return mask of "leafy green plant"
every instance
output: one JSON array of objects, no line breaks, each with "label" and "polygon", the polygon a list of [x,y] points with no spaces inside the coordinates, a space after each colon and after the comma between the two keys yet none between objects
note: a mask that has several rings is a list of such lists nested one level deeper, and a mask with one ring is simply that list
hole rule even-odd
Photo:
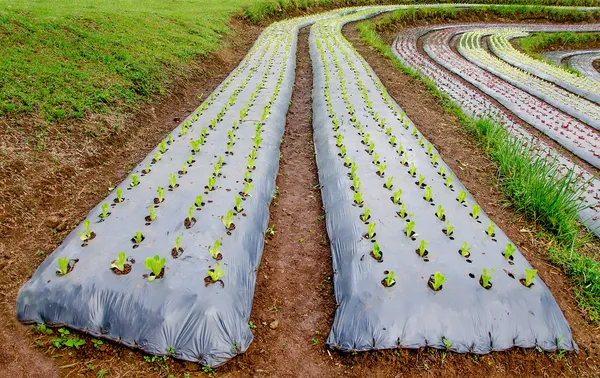
[{"label": "leafy green plant", "polygon": [[403,192],[401,189],[398,189],[397,191],[393,193],[392,203],[393,201],[396,204],[400,203],[400,199]]},{"label": "leafy green plant", "polygon": [[495,226],[492,220],[491,222],[491,219],[487,229],[487,234],[491,237],[495,236]]},{"label": "leafy green plant", "polygon": [[210,192],[211,191],[214,189],[217,179],[216,181],[216,178],[211,176],[211,177],[208,178],[208,181],[207,188]]},{"label": "leafy green plant", "polygon": [[472,210],[471,215],[474,219],[478,219],[480,214],[481,208],[480,206],[475,203],[473,203],[472,206]]},{"label": "leafy green plant", "polygon": [[213,168],[213,176],[216,177],[220,176],[221,172],[220,174],[220,167],[219,165],[215,165]]},{"label": "leafy green plant", "polygon": [[393,286],[395,284],[394,273],[393,271],[389,271],[386,276],[385,281],[386,286],[389,287]]},{"label": "leafy green plant", "polygon": [[110,215],[109,208],[109,204],[107,203],[103,203],[101,206],[101,211],[100,218],[104,219],[106,218]]},{"label": "leafy green plant", "polygon": [[420,174],[419,175],[418,186],[422,187],[424,184],[424,182],[426,178],[424,175]]},{"label": "leafy green plant", "polygon": [[411,162],[409,170],[409,174],[414,177],[415,175],[416,177],[416,167],[414,163],[415,162]]},{"label": "leafy green plant", "polygon": [[392,134],[392,129],[391,127],[387,127],[385,130],[385,134],[389,136],[390,135]]},{"label": "leafy green plant", "polygon": [[150,206],[149,213],[149,219],[150,221],[154,221],[157,217],[154,206]]},{"label": "leafy green plant", "polygon": [[380,161],[380,155],[381,154],[377,153],[372,154],[374,155],[373,160],[373,164],[378,165]]},{"label": "leafy green plant", "polygon": [[446,221],[446,234],[447,236],[451,236],[453,234],[454,226],[451,225],[449,221]]},{"label": "leafy green plant", "polygon": [[494,268],[490,269],[489,271],[485,268],[483,268],[481,278],[481,284],[484,288],[488,289],[491,285],[491,281],[492,275],[495,270]]},{"label": "leafy green plant", "polygon": [[155,163],[160,161],[162,156],[162,154],[158,151],[156,151],[154,155],[153,160]]},{"label": "leafy green plant", "polygon": [[248,183],[250,183],[252,181],[251,176],[251,172],[249,171],[245,171],[245,176],[244,181]]},{"label": "leafy green plant", "polygon": [[[445,176],[446,173],[444,172],[446,172],[444,166],[440,166],[439,171],[439,173],[442,177]],[[446,186],[448,186],[447,183]]]},{"label": "leafy green plant", "polygon": [[195,199],[195,203],[194,203],[197,208],[201,208],[203,205],[204,204],[203,199],[203,195],[197,195]]},{"label": "leafy green plant", "polygon": [[445,185],[446,187],[451,188],[453,184],[453,174],[451,174],[446,178]]},{"label": "leafy green plant", "polygon": [[250,195],[249,193],[250,191],[254,186],[255,185],[247,182],[244,183],[244,188],[243,192],[244,196],[248,196]]},{"label": "leafy green plant", "polygon": [[376,242],[374,242],[373,245],[373,255],[377,260],[381,260],[382,255],[381,253],[381,249],[378,243]]},{"label": "leafy green plant", "polygon": [[396,141],[396,137],[395,135],[391,137],[389,141],[389,143],[393,146],[395,146],[397,142]]},{"label": "leafy green plant", "polygon": [[345,145],[342,145],[340,149],[340,156],[343,158],[345,158],[347,151],[347,149]]},{"label": "leafy green plant", "polygon": [[219,239],[217,239],[212,247],[209,247],[209,251],[212,257],[216,260],[217,260],[220,254],[220,250],[221,242]]},{"label": "leafy green plant", "polygon": [[89,222],[91,221],[87,219],[83,222],[84,230],[85,231],[79,232],[78,233],[79,237],[80,235],[80,239],[84,241],[89,239],[92,237],[92,233],[90,229],[91,222]]},{"label": "leafy green plant", "polygon": [[353,197],[354,201],[357,205],[359,205],[363,204],[364,200],[361,192],[356,192],[358,193],[354,193]]},{"label": "leafy green plant", "polygon": [[449,350],[453,343],[454,342],[452,342],[446,338],[444,337],[442,337],[442,340],[447,351],[448,350]]},{"label": "leafy green plant", "polygon": [[120,203],[124,201],[122,187],[121,189],[120,187],[116,189],[116,197],[117,195],[116,202],[119,203]]},{"label": "leafy green plant", "polygon": [[463,257],[467,257],[470,255],[470,251],[472,248],[472,246],[469,246],[467,242],[463,242],[461,247],[460,252]]},{"label": "leafy green plant", "polygon": [[536,269],[527,269],[526,267],[525,272],[526,276],[524,284],[525,286],[530,287],[533,283],[533,281],[535,278],[537,271]]},{"label": "leafy green plant", "polygon": [[422,258],[425,254],[427,245],[429,245],[429,241],[423,240],[421,240],[419,246],[418,251],[419,249],[419,254]]},{"label": "leafy green plant", "polygon": [[161,273],[166,263],[166,258],[160,258],[158,254],[153,257],[149,257],[145,259],[144,263],[147,268],[151,270],[152,274],[148,276],[148,281],[152,281],[156,279]]},{"label": "leafy green plant", "polygon": [[135,234],[134,238],[134,242],[138,244],[142,242],[144,238],[142,232],[140,231],[136,231]]},{"label": "leafy green plant", "polygon": [[230,230],[233,223],[232,221],[233,215],[233,210],[232,212],[231,210],[227,212],[225,216],[221,218],[222,222],[227,230]]},{"label": "leafy green plant", "polygon": [[212,282],[216,282],[220,280],[220,278],[224,276],[224,272],[221,268],[221,264],[217,264],[215,268],[216,269],[209,269],[208,272],[208,276],[211,278]]},{"label": "leafy green plant", "polygon": [[434,165],[434,167],[437,163],[437,161],[439,157],[439,155],[435,154],[434,156],[433,154],[431,161],[432,165]]},{"label": "leafy green plant", "polygon": [[457,201],[462,204],[463,203],[465,202],[467,195],[468,194],[464,191],[460,191],[458,197],[457,196]]},{"label": "leafy green plant", "polygon": [[425,189],[424,198],[427,202],[431,202],[432,200],[432,194],[433,196],[432,190],[430,186],[427,186]]},{"label": "leafy green plant", "polygon": [[408,214],[406,210],[405,204],[403,202],[401,205],[401,209],[399,213],[400,217],[405,218]]},{"label": "leafy green plant", "polygon": [[172,173],[170,173],[169,176],[169,187],[173,189],[177,186],[177,176]]},{"label": "leafy green plant", "polygon": [[505,258],[508,259],[513,255],[516,250],[516,249],[512,244],[508,243],[505,250],[504,255]]},{"label": "leafy green plant", "polygon": [[409,237],[413,236],[415,224],[415,221],[411,221],[407,223],[406,228],[406,235]]},{"label": "leafy green plant", "polygon": [[391,189],[393,185],[393,181],[394,177],[392,176],[393,177],[389,177],[384,185],[386,189],[391,190]]},{"label": "leafy green plant", "polygon": [[235,202],[235,208],[236,212],[241,213],[243,210],[242,203],[243,199],[242,198],[238,196],[234,196]]},{"label": "leafy green plant", "polygon": [[120,271],[123,272],[125,267],[126,257],[126,256],[125,252],[121,252],[118,254],[118,258],[111,264],[111,267],[115,268]]},{"label": "leafy green plant", "polygon": [[371,141],[369,146],[367,150],[368,153],[371,154],[373,153],[375,145],[374,141]]},{"label": "leafy green plant", "polygon": [[164,198],[164,189],[162,187],[158,186],[157,191],[158,201],[159,203],[163,202]]},{"label": "leafy green plant", "polygon": [[131,178],[132,178],[132,182],[130,184],[131,188],[132,187],[138,186],[140,182],[139,183],[139,179],[137,175],[132,175]]},{"label": "leafy green plant", "polygon": [[150,165],[149,163],[146,163],[145,168],[142,172],[143,174],[147,174],[150,173],[151,170]]},{"label": "leafy green plant", "polygon": [[361,220],[364,222],[366,222],[370,217],[371,209],[365,206],[363,210],[363,212],[360,216]]},{"label": "leafy green plant", "polygon": [[179,172],[181,174],[187,174],[187,165],[184,163],[181,168]]},{"label": "leafy green plant", "polygon": [[445,211],[442,206],[443,205],[438,205],[436,213],[436,215],[438,219],[443,221],[445,217]]},{"label": "leafy green plant", "polygon": [[162,140],[159,144],[158,147],[161,153],[165,153],[167,149],[167,144],[166,140]]},{"label": "leafy green plant", "polygon": [[182,248],[181,247],[182,236],[180,233],[175,239],[175,250],[178,251]]},{"label": "leafy green plant", "polygon": [[187,218],[190,223],[193,222],[193,217],[195,209],[195,204],[191,206],[188,209],[188,216]]},{"label": "leafy green plant", "polygon": [[359,192],[359,191],[361,184],[361,180],[356,176],[354,176],[352,180],[353,180],[353,188],[352,188],[354,192]]},{"label": "leafy green plant", "polygon": [[59,269],[58,271],[59,275],[63,275],[67,274],[69,266],[69,258],[67,257],[61,257],[63,258],[58,258]]},{"label": "leafy green plant", "polygon": [[187,160],[186,162],[188,165],[192,165],[194,161],[193,155],[190,155]]},{"label": "leafy green plant", "polygon": [[439,291],[444,283],[448,282],[447,278],[445,277],[444,277],[442,273],[438,271],[439,272],[435,272],[432,278],[430,281],[431,286],[434,291]]},{"label": "leafy green plant", "polygon": [[375,231],[376,223],[371,223],[367,225],[367,238],[371,239],[374,237],[375,233]]}]

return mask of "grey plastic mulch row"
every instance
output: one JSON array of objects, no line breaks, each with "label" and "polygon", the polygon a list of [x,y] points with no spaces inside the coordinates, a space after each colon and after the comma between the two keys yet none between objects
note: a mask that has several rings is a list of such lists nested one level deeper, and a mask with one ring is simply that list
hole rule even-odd
[{"label": "grey plastic mulch row", "polygon": [[508,238],[483,212],[439,156],[390,97],[368,65],[340,34],[341,25],[361,15],[340,19],[316,22],[309,39],[314,75],[313,106],[314,139],[327,227],[333,256],[335,293],[337,305],[333,327],[327,342],[330,346],[345,351],[360,351],[401,347],[410,348],[428,346],[462,352],[484,353],[514,347],[540,347],[545,350],[576,349],[568,324],[548,289]]}]

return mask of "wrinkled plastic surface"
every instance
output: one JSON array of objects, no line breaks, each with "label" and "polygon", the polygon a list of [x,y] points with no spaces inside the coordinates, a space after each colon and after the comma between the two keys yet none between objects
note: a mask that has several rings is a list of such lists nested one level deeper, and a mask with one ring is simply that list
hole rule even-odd
[{"label": "wrinkled plastic surface", "polygon": [[600,85],[600,73],[593,65],[594,61],[600,60],[600,51],[596,50],[595,52],[584,54],[579,54],[572,57],[569,61],[569,67],[577,70],[585,76],[591,80],[593,80]]},{"label": "wrinkled plastic surface", "polygon": [[[498,228],[493,238],[485,234],[489,219],[482,211],[479,222],[469,215],[474,199],[468,194],[466,207],[457,202],[456,196],[464,188],[455,177],[452,190],[444,185],[439,166],[443,166],[448,176],[452,171],[439,158],[435,167],[425,148],[418,145],[421,134],[412,135],[414,126],[409,120],[407,130],[383,100],[376,76],[338,34],[342,24],[331,21],[319,29],[319,22],[314,26],[309,41],[314,73],[313,110],[314,139],[322,196],[326,212],[326,224],[333,256],[335,294],[337,305],[333,327],[327,341],[329,346],[345,351],[361,351],[399,347],[414,348],[425,346],[445,349],[444,338],[452,342],[451,351],[485,353],[517,346],[528,348],[538,346],[545,350],[576,349],[568,324],[545,284],[538,277],[530,289],[518,282],[530,266],[518,250],[511,264],[501,255],[510,239]],[[338,119],[348,157],[357,164],[364,201],[363,208],[354,204],[352,185],[338,147],[327,105],[325,86],[325,70],[329,71],[331,104]],[[337,55],[356,117],[374,142],[380,161],[388,165],[384,178],[380,177],[357,130],[349,120],[351,116],[341,95],[341,83],[333,56]],[[365,86],[374,112],[386,119],[385,126],[390,128],[417,169],[416,178],[411,176],[384,132],[369,113],[353,71]],[[398,188],[403,190],[401,197],[418,235],[414,241],[405,235],[407,221],[396,214],[402,208],[389,199]],[[427,286],[428,278],[438,270],[448,278],[441,291],[435,292]],[[444,232],[445,224],[435,216],[437,205],[442,205],[448,220],[455,228],[452,240]],[[486,291],[478,281],[483,268],[495,268],[492,288]],[[372,210],[368,222],[376,224],[374,239],[366,238],[367,226],[359,217],[366,207]],[[424,191],[416,182],[420,173],[425,176],[425,184],[432,188],[434,205],[423,199]],[[429,241],[427,262],[416,253],[421,239]],[[458,253],[463,241],[472,246],[470,262]],[[372,257],[373,240],[380,245],[384,260],[380,263]],[[395,272],[396,284],[385,288],[382,282],[389,270]],[[340,42],[324,48],[325,56],[321,57],[317,39]],[[385,189],[384,184],[392,176],[393,190]],[[392,99],[388,104],[401,111]]]}]

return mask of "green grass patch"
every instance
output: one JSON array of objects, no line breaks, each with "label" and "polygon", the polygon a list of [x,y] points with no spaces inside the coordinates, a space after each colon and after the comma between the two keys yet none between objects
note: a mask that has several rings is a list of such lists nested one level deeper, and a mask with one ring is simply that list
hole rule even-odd
[{"label": "green grass patch", "polygon": [[[417,70],[402,63],[394,54],[391,48],[377,33],[377,28],[384,29],[394,25],[390,17],[400,22],[409,19],[416,20],[413,12],[397,11],[383,17],[377,22],[367,21],[361,22],[358,26],[361,38],[364,42],[377,50],[381,55],[390,60],[396,69],[405,74],[422,81],[432,95],[436,97],[446,112],[455,116],[466,131],[477,140],[481,147],[496,165],[501,191],[510,202],[515,211],[522,213],[548,231],[545,236],[551,246],[548,255],[551,261],[562,268],[572,281],[579,305],[586,313],[589,319],[596,323],[600,322],[600,289],[598,285],[600,274],[600,264],[592,258],[580,253],[580,249],[584,247],[590,236],[576,220],[577,214],[584,206],[578,199],[584,189],[572,170],[565,175],[559,172],[559,166],[552,161],[541,158],[526,144],[510,136],[502,126],[488,119],[468,116],[450,97],[439,89],[433,80],[422,76]],[[437,18],[435,10],[429,9],[425,16]],[[406,13],[407,19],[403,18],[402,13]]]},{"label": "green grass patch", "polygon": [[600,47],[600,33],[589,33],[585,32],[581,33],[573,32],[566,32],[546,33],[541,32],[537,33],[533,33],[527,37],[520,38],[519,43],[524,52],[532,55],[551,50],[564,50],[577,49],[582,46],[586,46],[590,44],[596,44]]}]

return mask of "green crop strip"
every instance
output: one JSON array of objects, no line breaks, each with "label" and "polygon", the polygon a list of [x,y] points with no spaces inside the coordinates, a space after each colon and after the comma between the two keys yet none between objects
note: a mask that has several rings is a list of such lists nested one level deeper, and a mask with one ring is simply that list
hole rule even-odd
[{"label": "green crop strip", "polygon": [[[578,250],[588,239],[589,235],[581,236],[584,230],[575,218],[581,208],[577,201],[582,189],[573,173],[561,176],[557,165],[553,162],[537,158],[528,146],[510,136],[502,126],[488,119],[478,119],[469,116],[443,92],[439,90],[434,81],[421,75],[417,70],[402,63],[393,53],[391,47],[377,33],[398,23],[413,22],[423,17],[427,19],[442,17],[447,14],[455,14],[456,10],[430,8],[421,10],[399,10],[384,16],[376,22],[364,21],[357,25],[362,41],[374,48],[384,57],[389,60],[397,70],[423,82],[430,94],[436,97],[446,112],[457,117],[464,129],[479,142],[480,146],[495,164],[498,171],[501,191],[510,201],[515,211],[525,214],[549,232],[544,232],[541,236],[549,241],[549,257],[552,262],[562,268],[574,284],[574,289],[580,308],[587,313],[588,318],[595,323],[600,322],[600,264],[592,258],[582,255]],[[528,17],[547,17],[553,11],[537,7],[486,7],[473,10],[477,13],[490,12],[496,15],[508,16],[514,11],[523,8]],[[566,17],[575,20],[593,15],[573,10],[560,10],[560,18]],[[539,9],[540,13],[532,12],[527,9]]]}]

